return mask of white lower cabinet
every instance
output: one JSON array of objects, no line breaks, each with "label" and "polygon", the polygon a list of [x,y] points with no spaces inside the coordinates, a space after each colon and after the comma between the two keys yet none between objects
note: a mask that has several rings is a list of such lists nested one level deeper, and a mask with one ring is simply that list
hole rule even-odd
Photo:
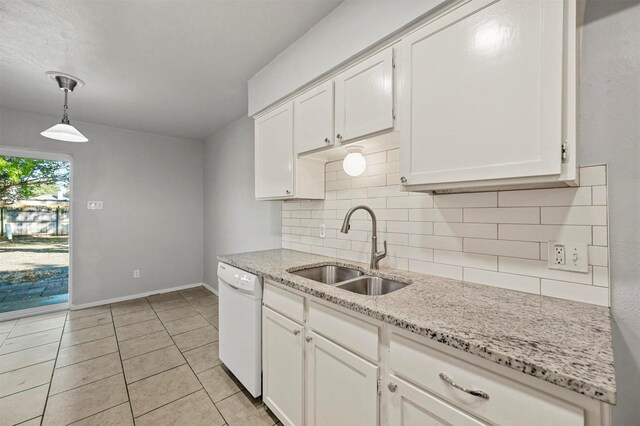
[{"label": "white lower cabinet", "polygon": [[314,332],[308,330],[306,339],[308,344],[306,351],[307,357],[306,380],[306,424],[312,426],[359,425],[378,425],[378,396],[377,389],[378,367]]},{"label": "white lower cabinet", "polygon": [[272,310],[267,307],[263,307],[263,355],[263,401],[285,425],[303,425],[303,416],[304,354],[303,327]]},{"label": "white lower cabinet", "polygon": [[485,424],[435,397],[427,392],[393,376],[389,376],[388,387],[390,394],[388,410],[390,424],[400,426],[438,426],[442,425],[477,426]]},{"label": "white lower cabinet", "polygon": [[427,338],[333,305],[326,301],[291,290],[266,280],[263,313],[263,397],[266,404],[285,425],[332,426],[369,426],[504,425],[533,426],[544,425],[581,426],[610,425],[610,406],[601,402],[439,343]]}]

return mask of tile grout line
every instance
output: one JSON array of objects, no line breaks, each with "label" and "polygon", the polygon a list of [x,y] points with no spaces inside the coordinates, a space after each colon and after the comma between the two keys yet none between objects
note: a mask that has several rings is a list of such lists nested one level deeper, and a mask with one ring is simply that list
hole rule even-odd
[{"label": "tile grout line", "polygon": [[61,344],[64,333],[64,331],[68,317],[69,311],[67,310],[64,323],[62,329],[58,343],[58,350],[57,350],[53,368],[52,370],[48,388],[47,387],[47,392],[44,405],[41,416],[40,425],[43,425],[45,417],[47,407],[50,395],[51,385],[55,371],[55,366],[57,362],[59,354],[61,348]]},{"label": "tile grout line", "polygon": [[[113,314],[111,310],[111,305],[109,305],[109,310],[112,320],[114,331],[114,336],[116,341],[116,345],[118,350],[118,357],[120,360],[122,371],[123,381],[125,385],[125,389],[127,394],[127,401],[132,420],[135,424],[131,402],[131,398],[129,392],[129,390],[125,373],[122,357],[120,350],[120,343],[117,337],[117,330],[113,321]],[[116,406],[108,408],[110,409]]]}]

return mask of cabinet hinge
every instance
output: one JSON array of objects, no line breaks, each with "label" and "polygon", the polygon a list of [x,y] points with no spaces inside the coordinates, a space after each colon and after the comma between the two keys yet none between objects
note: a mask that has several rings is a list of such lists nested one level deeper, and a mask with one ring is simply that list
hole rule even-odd
[{"label": "cabinet hinge", "polygon": [[392,107],[392,119],[395,120],[396,118],[395,107]]},{"label": "cabinet hinge", "polygon": [[561,146],[561,157],[562,163],[567,163],[569,158],[568,149],[568,145],[567,141],[564,141]]},{"label": "cabinet hinge", "polygon": [[395,68],[396,66],[395,54],[395,50],[392,50],[392,68]]},{"label": "cabinet hinge", "polygon": [[381,393],[382,380],[379,377],[377,380],[377,392],[379,396]]}]

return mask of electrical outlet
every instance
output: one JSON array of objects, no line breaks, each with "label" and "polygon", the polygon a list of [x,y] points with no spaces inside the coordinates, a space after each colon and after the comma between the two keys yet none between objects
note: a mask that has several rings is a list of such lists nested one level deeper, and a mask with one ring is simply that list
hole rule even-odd
[{"label": "electrical outlet", "polygon": [[141,274],[140,275],[140,271],[141,270],[137,269],[133,271],[133,277],[136,278],[140,278]]},{"label": "electrical outlet", "polygon": [[565,246],[560,244],[555,244],[553,247],[553,259],[552,261],[554,265],[565,265],[566,261]]},{"label": "electrical outlet", "polygon": [[326,227],[325,224],[320,224],[319,227],[319,234],[320,238],[325,238],[325,231]]},{"label": "electrical outlet", "polygon": [[586,243],[548,242],[548,268],[551,269],[588,273],[588,249]]}]

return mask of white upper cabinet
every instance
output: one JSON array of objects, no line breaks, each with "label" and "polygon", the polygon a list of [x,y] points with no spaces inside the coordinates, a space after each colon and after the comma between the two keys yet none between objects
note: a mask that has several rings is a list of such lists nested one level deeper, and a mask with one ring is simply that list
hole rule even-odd
[{"label": "white upper cabinet", "polygon": [[289,102],[269,112],[255,121],[255,178],[256,198],[270,198],[293,197],[294,174],[293,137],[293,102]]},{"label": "white upper cabinet", "polygon": [[328,81],[300,95],[294,99],[294,134],[295,150],[296,154],[302,153],[322,148],[333,146],[334,142],[334,96],[333,81]]},{"label": "white upper cabinet", "polygon": [[257,199],[273,200],[282,199],[324,199],[324,163],[314,160],[297,159],[294,155],[293,130],[293,102],[289,101],[257,118],[255,122],[255,194]]},{"label": "white upper cabinet", "polygon": [[401,45],[402,52],[400,110],[401,160],[400,169],[405,185],[425,185],[424,190],[450,189],[515,182],[508,179],[525,178],[521,183],[564,181],[575,179],[575,167],[563,166],[562,145],[565,141],[571,157],[575,157],[575,63],[575,2],[556,0],[540,1],[520,0],[480,0],[465,3],[403,38]]},{"label": "white upper cabinet", "polygon": [[335,129],[337,142],[345,142],[392,129],[394,125],[393,108],[393,48],[390,47],[367,58],[334,77],[335,85]]}]

